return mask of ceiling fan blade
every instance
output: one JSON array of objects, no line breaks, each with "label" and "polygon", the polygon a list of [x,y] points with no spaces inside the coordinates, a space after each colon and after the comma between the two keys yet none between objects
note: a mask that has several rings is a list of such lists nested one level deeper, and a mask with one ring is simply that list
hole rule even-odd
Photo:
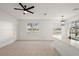
[{"label": "ceiling fan blade", "polygon": [[28,10],[25,11],[32,13],[33,14],[35,13]]},{"label": "ceiling fan blade", "polygon": [[24,9],[17,8],[13,8],[16,10],[22,10]]},{"label": "ceiling fan blade", "polygon": [[25,10],[28,10],[34,8],[34,6],[30,7]]},{"label": "ceiling fan blade", "polygon": [[20,3],[18,4],[24,9],[25,9],[23,5]]}]

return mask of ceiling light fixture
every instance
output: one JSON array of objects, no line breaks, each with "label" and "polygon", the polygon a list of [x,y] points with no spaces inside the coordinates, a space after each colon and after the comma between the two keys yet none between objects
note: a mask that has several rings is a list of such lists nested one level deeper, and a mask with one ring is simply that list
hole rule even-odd
[{"label": "ceiling light fixture", "polygon": [[25,11],[24,10],[24,14],[27,14],[29,12]]},{"label": "ceiling light fixture", "polygon": [[24,5],[21,3],[18,4],[23,8],[13,8],[16,10],[20,10],[24,11],[23,14],[26,14],[28,12],[32,14],[33,14],[35,13],[29,10],[34,8],[34,6],[28,7],[27,9],[26,5]]},{"label": "ceiling light fixture", "polygon": [[65,23],[64,16],[60,16],[62,17],[61,24],[63,27]]}]

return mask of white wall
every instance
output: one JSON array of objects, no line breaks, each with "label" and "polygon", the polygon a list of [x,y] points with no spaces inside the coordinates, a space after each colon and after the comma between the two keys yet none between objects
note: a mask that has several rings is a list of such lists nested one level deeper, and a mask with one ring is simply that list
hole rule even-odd
[{"label": "white wall", "polygon": [[17,29],[16,27],[17,23],[16,20],[7,14],[5,14],[5,13],[0,11],[0,47],[6,46],[7,45],[15,41],[17,37],[17,31],[16,33]]},{"label": "white wall", "polygon": [[[50,20],[37,20],[39,19],[33,20],[29,20],[25,19],[27,20],[19,20],[19,27],[18,38],[19,36],[18,40],[51,40],[52,34],[52,25],[50,24],[52,24]],[[27,23],[29,23],[30,22],[37,22],[39,25],[38,24],[39,28],[39,32],[33,33],[28,33],[26,27],[27,29]]]}]

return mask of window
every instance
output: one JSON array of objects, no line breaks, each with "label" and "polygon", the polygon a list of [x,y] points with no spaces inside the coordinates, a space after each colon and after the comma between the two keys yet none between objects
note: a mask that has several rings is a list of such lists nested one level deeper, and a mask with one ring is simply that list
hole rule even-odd
[{"label": "window", "polygon": [[30,32],[38,32],[39,31],[38,24],[39,23],[27,23],[27,31]]}]

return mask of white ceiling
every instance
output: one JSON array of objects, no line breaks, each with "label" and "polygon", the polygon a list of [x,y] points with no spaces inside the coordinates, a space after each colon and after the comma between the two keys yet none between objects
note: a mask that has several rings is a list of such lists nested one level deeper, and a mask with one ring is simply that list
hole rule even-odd
[{"label": "white ceiling", "polygon": [[[33,10],[34,14],[26,13],[28,14],[23,15],[23,11],[14,10],[14,8],[21,8],[21,6],[17,3],[0,3],[0,11],[2,11],[12,16],[17,18],[18,19],[61,19],[61,17],[63,14],[65,19],[75,15],[78,14],[79,14],[79,10],[75,11],[71,9],[76,8],[78,8],[79,6],[79,4],[77,3],[25,3],[23,4],[28,6],[27,7],[33,6],[34,4],[35,8],[31,10],[32,12]],[[44,13],[47,13],[47,15],[44,15]]]}]

